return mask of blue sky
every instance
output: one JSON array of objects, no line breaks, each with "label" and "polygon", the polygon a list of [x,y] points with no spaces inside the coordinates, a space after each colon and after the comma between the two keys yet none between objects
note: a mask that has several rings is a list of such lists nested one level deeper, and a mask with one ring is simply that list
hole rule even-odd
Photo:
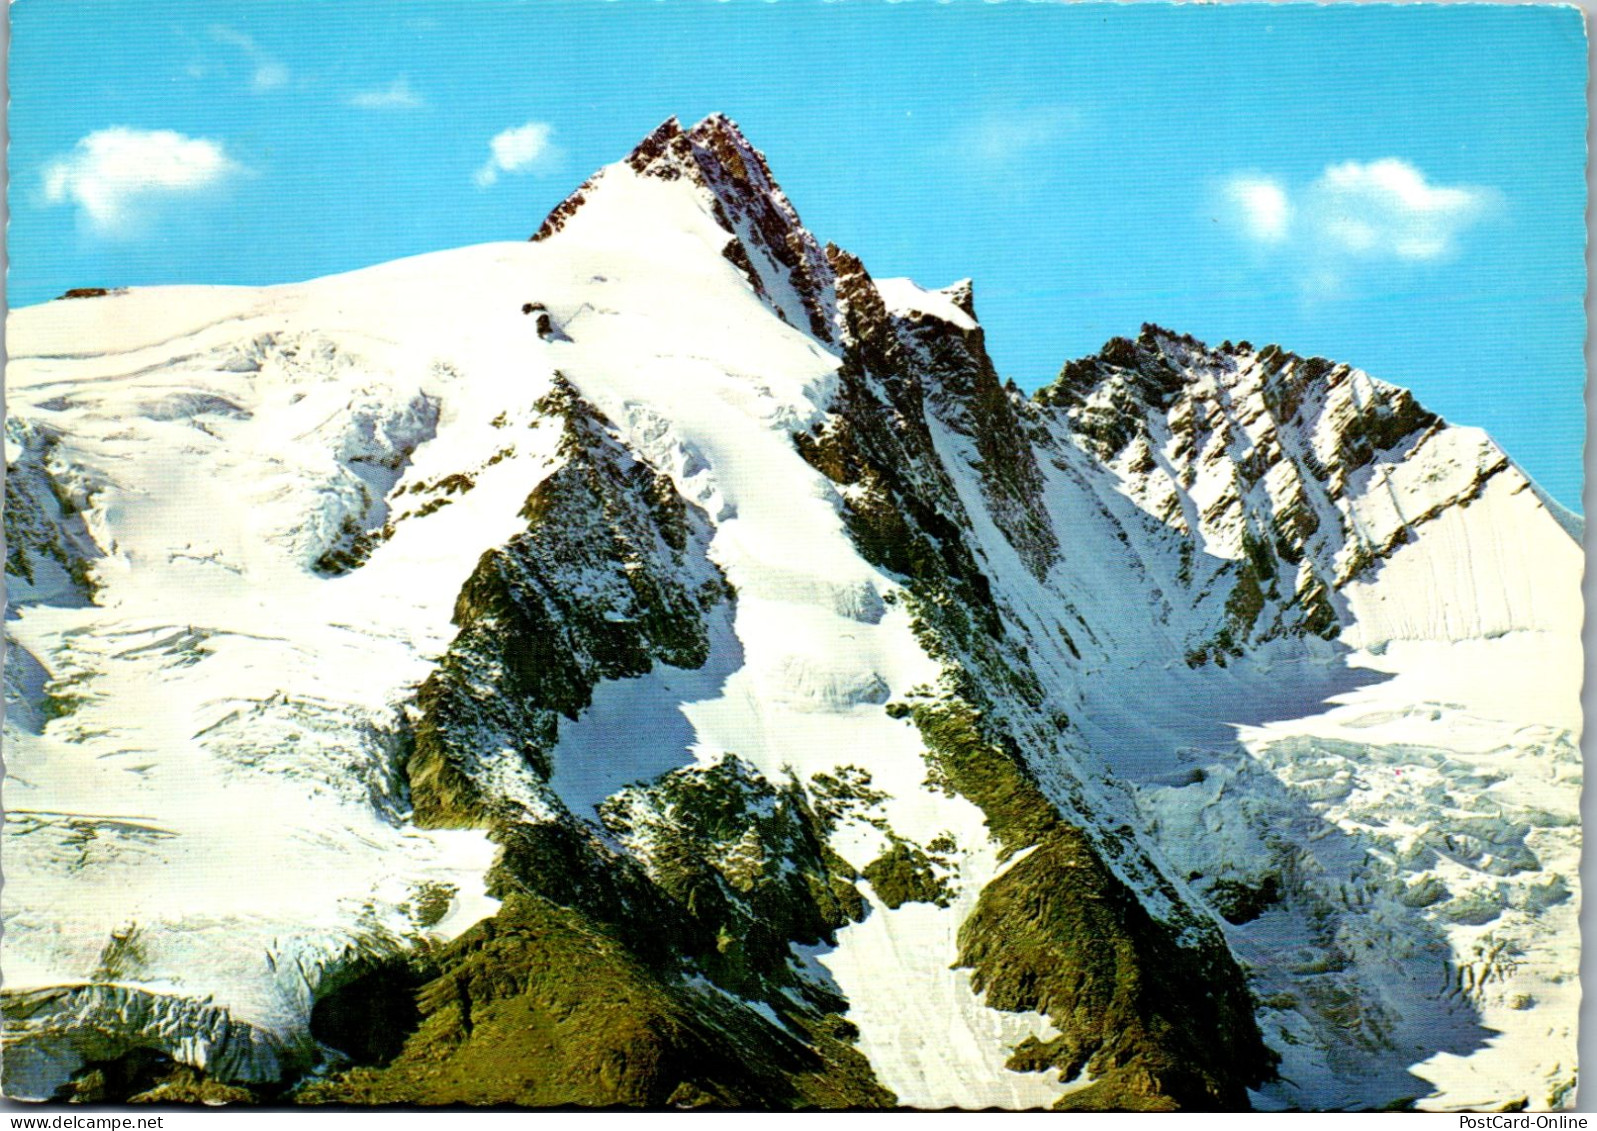
[{"label": "blue sky", "polygon": [[998,369],[1028,390],[1052,378],[1062,363],[1150,320],[1213,342],[1244,339],[1342,359],[1408,388],[1452,421],[1485,427],[1559,500],[1580,509],[1583,434],[1585,42],[1578,10],[1552,7],[1074,6],[1034,3],[635,3],[103,2],[20,0],[12,6],[9,302],[29,305],[79,285],[285,282],[445,247],[527,236],[570,189],[673,113],[689,122],[719,109],[741,122],[814,232],[859,254],[873,273],[940,285],[969,274]]}]

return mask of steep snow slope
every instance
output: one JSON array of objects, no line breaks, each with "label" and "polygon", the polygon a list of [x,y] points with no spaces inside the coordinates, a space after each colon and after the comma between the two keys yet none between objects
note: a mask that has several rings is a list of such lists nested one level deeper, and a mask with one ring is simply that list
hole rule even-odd
[{"label": "steep snow slope", "polygon": [[[315,1003],[434,939],[420,1026],[392,1068],[335,1077],[329,1099],[513,1101],[523,1092],[415,1090],[498,1034],[502,996],[514,989],[538,1018],[537,973],[484,970],[484,956],[539,907],[581,916],[584,930],[642,961],[677,1013],[794,1088],[794,1102],[960,1106],[1239,1104],[1246,1084],[1259,1106],[1564,1104],[1573,1084],[1581,556],[1565,522],[1494,445],[1353,369],[1245,345],[1215,350],[1151,327],[1067,368],[1033,403],[1001,384],[986,355],[968,281],[937,291],[871,276],[848,254],[818,245],[735,125],[716,116],[686,132],[670,121],[555,210],[530,244],[487,244],[279,289],[159,288],[15,311],[8,326],[6,1092],[47,1098],[81,1069],[145,1046],[244,1083],[340,1067]],[[772,1102],[771,1080],[717,1070],[565,1102]],[[1244,972],[1280,1074],[1272,1079],[1246,1006]]]}]

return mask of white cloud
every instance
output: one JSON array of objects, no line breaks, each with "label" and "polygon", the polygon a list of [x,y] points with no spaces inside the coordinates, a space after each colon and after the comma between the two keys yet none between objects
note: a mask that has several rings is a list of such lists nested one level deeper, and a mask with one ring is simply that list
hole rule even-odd
[{"label": "white cloud", "polygon": [[169,130],[151,131],[114,127],[87,134],[70,152],[54,158],[43,169],[43,193],[46,204],[75,203],[82,221],[95,234],[113,237],[131,235],[161,202],[204,192],[242,171],[242,166],[229,157],[219,141],[191,137]]},{"label": "white cloud", "polygon": [[1263,243],[1278,243],[1286,237],[1290,220],[1291,208],[1285,189],[1277,182],[1269,178],[1251,175],[1239,175],[1227,182],[1225,189],[1227,197],[1238,210],[1242,224],[1250,236]]},{"label": "white cloud", "polygon": [[1244,235],[1262,245],[1288,248],[1295,254],[1317,259],[1316,277],[1339,273],[1325,264],[1383,260],[1418,262],[1439,260],[1456,252],[1462,233],[1488,215],[1501,201],[1494,189],[1468,185],[1446,186],[1430,184],[1420,170],[1398,158],[1387,158],[1367,163],[1348,161],[1327,166],[1315,180],[1293,191],[1274,179],[1252,173],[1234,175],[1225,182],[1224,194]]},{"label": "white cloud", "polygon": [[1389,256],[1409,260],[1431,260],[1445,257],[1455,249],[1458,236],[1488,212],[1497,195],[1490,190],[1471,186],[1438,186],[1429,184],[1419,170],[1401,160],[1389,158],[1366,164],[1351,161],[1329,166],[1308,191],[1324,238],[1349,253],[1360,256]]},{"label": "white cloud", "polygon": [[250,35],[220,24],[211,28],[212,38],[218,42],[236,47],[246,55],[254,69],[251,78],[251,88],[258,92],[267,92],[287,85],[290,79],[289,69],[266,53]]},{"label": "white cloud", "polygon": [[546,123],[533,121],[520,126],[507,129],[494,136],[489,143],[490,157],[473,175],[478,187],[492,186],[502,173],[541,173],[548,170],[558,158],[559,151],[552,141],[553,127]]},{"label": "white cloud", "polygon": [[289,77],[288,69],[282,64],[275,62],[266,62],[258,64],[252,78],[252,88],[262,92],[272,90],[287,84]]},{"label": "white cloud", "polygon": [[348,104],[356,108],[377,110],[394,109],[410,109],[422,107],[426,104],[424,99],[411,88],[406,77],[401,76],[384,88],[357,92],[348,99]]},{"label": "white cloud", "polygon": [[996,171],[1055,146],[1077,130],[1082,122],[1080,112],[1071,107],[1052,106],[1002,113],[990,113],[955,130],[953,140],[956,153],[965,159]]}]

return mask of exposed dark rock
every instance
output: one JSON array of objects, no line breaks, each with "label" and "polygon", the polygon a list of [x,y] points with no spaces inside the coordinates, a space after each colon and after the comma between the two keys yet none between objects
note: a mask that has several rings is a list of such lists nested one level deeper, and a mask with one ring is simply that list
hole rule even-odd
[{"label": "exposed dark rock", "polygon": [[1217,880],[1208,886],[1205,895],[1227,921],[1235,925],[1245,924],[1258,918],[1271,906],[1278,902],[1281,896],[1279,882],[1275,876],[1266,876],[1260,883],[1251,885],[1231,880]]},{"label": "exposed dark rock", "polygon": [[[709,767],[692,766],[673,771],[647,786],[631,787],[604,803],[600,817],[609,833],[643,859],[650,878],[687,914],[702,942],[684,944],[709,978],[728,990],[749,998],[771,998],[779,987],[793,984],[787,961],[789,942],[811,945],[835,938],[833,932],[857,917],[858,896],[847,894],[847,879],[836,872],[806,794],[795,782],[777,788],[737,758],[728,755]],[[839,999],[824,1000],[810,987],[811,1000],[839,1013],[845,1006]]]},{"label": "exposed dark rock", "polygon": [[13,420],[6,423],[8,436],[20,449],[19,459],[7,465],[5,479],[4,526],[7,574],[26,582],[34,592],[24,595],[13,590],[7,595],[13,604],[33,600],[70,606],[92,604],[96,590],[92,565],[102,554],[85,524],[82,512],[92,504],[93,487],[72,482],[75,472],[59,460],[57,435],[40,425]]},{"label": "exposed dark rock", "polygon": [[873,890],[886,906],[895,909],[907,902],[923,902],[945,907],[951,903],[952,894],[946,882],[933,869],[931,859],[919,847],[894,837],[888,851],[861,869],[863,878],[871,883]]},{"label": "exposed dark rock", "polygon": [[[1043,499],[1043,481],[1030,438],[1026,434],[1018,414],[1026,408],[1023,398],[1011,393],[1000,381],[986,350],[982,329],[965,329],[931,316],[913,315],[895,320],[904,356],[926,391],[926,403],[934,417],[948,429],[973,441],[977,458],[974,465],[992,519],[1035,577],[1043,578],[1058,559],[1060,547]],[[956,296],[971,313],[974,309],[968,280]]]},{"label": "exposed dark rock", "polygon": [[313,1009],[309,1028],[314,1039],[341,1052],[355,1063],[381,1065],[394,1059],[423,1018],[417,1000],[419,989],[430,973],[430,963],[426,952],[406,960],[386,963],[373,968],[318,999]]},{"label": "exposed dark rock", "polygon": [[534,489],[522,511],[528,531],[484,555],[458,597],[454,620],[461,629],[447,656],[419,692],[420,717],[409,772],[417,820],[426,824],[481,824],[487,821],[481,790],[469,784],[482,751],[516,750],[536,775],[546,777],[559,716],[573,718],[590,703],[591,689],[601,679],[644,675],[657,661],[697,669],[709,657],[704,615],[730,593],[719,571],[703,557],[703,518],[690,510],[667,478],[632,457],[608,431],[608,424],[561,378],[540,409],[561,421],[563,466]]},{"label": "exposed dark rock", "polygon": [[226,1084],[209,1078],[202,1070],[175,1061],[164,1053],[152,1048],[138,1048],[112,1060],[98,1061],[85,1065],[56,1094],[54,1099],[77,1104],[146,1104],[157,1103],[223,1105],[253,1105],[275,1097],[279,1089]]}]

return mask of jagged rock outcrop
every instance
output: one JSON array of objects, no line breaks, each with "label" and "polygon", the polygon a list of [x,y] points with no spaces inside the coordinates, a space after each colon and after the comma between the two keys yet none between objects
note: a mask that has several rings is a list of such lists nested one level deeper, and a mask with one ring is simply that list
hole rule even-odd
[{"label": "jagged rock outcrop", "polygon": [[1059,558],[1059,541],[1042,500],[1044,485],[1032,444],[1023,424],[1029,406],[1016,386],[1002,383],[985,349],[985,333],[976,321],[972,287],[968,279],[945,298],[963,318],[955,319],[919,308],[912,298],[905,309],[894,311],[895,331],[905,355],[904,363],[927,386],[929,411],[954,436],[974,450],[963,456],[975,472],[991,518],[1032,574],[1042,580]]},{"label": "jagged rock outcrop", "polygon": [[[543,787],[560,716],[572,719],[589,705],[592,689],[600,680],[642,676],[657,662],[699,668],[708,659],[707,612],[732,596],[723,576],[704,556],[705,521],[678,495],[670,480],[635,458],[611,436],[609,422],[557,374],[551,391],[537,405],[547,426],[561,430],[554,454],[563,464],[529,495],[520,512],[529,529],[505,545],[486,552],[458,596],[453,617],[460,630],[447,656],[419,691],[420,716],[407,769],[417,821],[431,825],[486,825],[497,812],[537,817],[559,808]],[[516,763],[503,765],[505,751],[515,751]]]},{"label": "jagged rock outcrop", "polygon": [[93,563],[102,553],[85,525],[81,512],[91,503],[95,484],[85,482],[57,455],[58,437],[48,428],[35,422],[8,420],[6,431],[7,461],[5,481],[4,526],[8,583],[17,598],[45,603],[76,605],[91,602],[94,592]]},{"label": "jagged rock outcrop", "polygon": [[[1189,653],[1194,663],[1236,655],[1246,644],[1296,632],[1336,637],[1351,619],[1340,591],[1351,582],[1366,578],[1423,524],[1476,498],[1511,463],[1496,447],[1469,445],[1408,393],[1343,364],[1293,354],[1273,345],[1256,350],[1247,342],[1212,347],[1148,324],[1136,339],[1114,338],[1096,355],[1066,363],[1057,380],[1035,396],[1094,455],[1116,471],[1142,510],[1187,540],[1187,557],[1203,551],[1229,560],[1225,617],[1210,643]],[[1378,514],[1362,498],[1372,476],[1390,468],[1408,468],[1414,478],[1447,479],[1447,486],[1411,510],[1401,507]]]}]

